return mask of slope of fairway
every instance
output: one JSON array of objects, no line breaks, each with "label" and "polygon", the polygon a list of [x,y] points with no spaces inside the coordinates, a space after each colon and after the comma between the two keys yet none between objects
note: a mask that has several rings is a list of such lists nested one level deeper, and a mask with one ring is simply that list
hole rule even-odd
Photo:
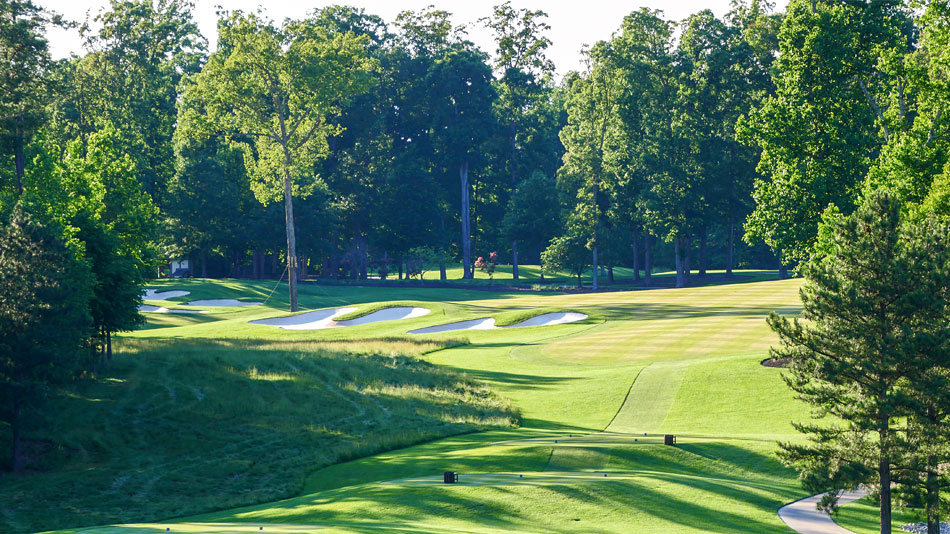
[{"label": "slope of fairway", "polygon": [[639,372],[621,408],[605,430],[612,432],[639,433],[656,431],[660,429],[673,404],[688,366],[680,362],[673,364],[653,364],[646,367]]},{"label": "slope of fairway", "polygon": [[501,399],[461,375],[406,356],[440,348],[440,344],[385,341],[354,343],[277,343],[140,340],[120,342],[113,365],[97,379],[84,381],[51,397],[47,425],[28,435],[31,450],[44,452],[44,463],[31,466],[43,470],[20,477],[0,474],[0,532],[30,531],[61,526],[155,519],[284,498],[299,491],[308,472],[339,461],[477,429],[509,426],[517,414]]},{"label": "slope of fairway", "polygon": [[[387,292],[388,299],[424,303],[433,313],[417,319],[325,331],[252,330],[245,320],[278,314],[271,308],[222,314],[214,321],[192,321],[182,316],[160,328],[137,332],[136,337],[254,337],[269,343],[302,337],[342,343],[371,338],[405,339],[420,343],[451,342],[451,347],[421,355],[427,361],[491,387],[521,412],[522,427],[456,436],[326,467],[307,476],[301,497],[167,522],[83,530],[89,533],[178,532],[225,533],[257,528],[277,532],[545,532],[788,533],[775,513],[780,506],[803,496],[795,474],[781,465],[775,455],[776,441],[796,438],[790,421],[807,419],[808,411],[794,400],[781,379],[781,371],[759,365],[774,337],[763,320],[769,312],[799,313],[798,281],[789,280],[684,289],[586,294],[487,293],[409,288]],[[589,318],[572,324],[407,336],[409,330],[456,321],[523,313],[540,308],[585,313]],[[332,287],[325,295],[309,294],[302,300],[308,308],[370,304],[371,289],[362,288],[349,300]],[[460,485],[438,484],[443,470],[459,471]],[[677,447],[662,445],[662,433],[676,433]]]}]

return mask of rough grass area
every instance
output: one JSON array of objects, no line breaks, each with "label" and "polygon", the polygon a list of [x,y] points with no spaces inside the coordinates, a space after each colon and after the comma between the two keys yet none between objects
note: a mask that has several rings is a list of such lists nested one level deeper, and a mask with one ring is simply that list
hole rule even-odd
[{"label": "rough grass area", "polygon": [[280,499],[299,493],[307,474],[323,466],[445,436],[489,428],[504,428],[516,423],[517,415],[507,402],[457,372],[438,367],[413,357],[445,346],[432,341],[382,340],[281,343],[212,341],[121,340],[114,362],[105,374],[54,394],[49,402],[49,420],[29,435],[36,456],[27,477],[0,476],[0,523],[4,532],[27,532],[56,527],[151,520]]}]

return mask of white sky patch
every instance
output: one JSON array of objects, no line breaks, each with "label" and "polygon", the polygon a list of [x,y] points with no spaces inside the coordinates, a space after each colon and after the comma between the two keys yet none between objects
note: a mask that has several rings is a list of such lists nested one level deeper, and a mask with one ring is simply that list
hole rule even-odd
[{"label": "white sky patch", "polygon": [[[549,16],[547,22],[553,28],[547,33],[553,44],[548,50],[548,56],[555,63],[558,75],[562,76],[569,71],[582,69],[580,51],[585,44],[592,44],[608,38],[618,30],[625,15],[642,7],[663,10],[667,19],[678,21],[700,10],[709,9],[722,18],[729,10],[729,0],[690,1],[686,0],[642,0],[636,1],[589,0],[585,2],[558,0],[513,0],[512,5],[516,8],[543,9]],[[367,13],[379,15],[391,25],[399,12],[406,10],[420,10],[431,4],[440,9],[453,13],[455,24],[467,24],[469,38],[484,51],[493,54],[495,49],[491,33],[477,19],[491,15],[492,6],[503,1],[467,0],[342,0],[337,2],[272,0],[265,3],[258,0],[196,0],[194,15],[200,29],[214,51],[216,40],[217,5],[229,10],[255,11],[263,5],[265,14],[275,21],[281,21],[286,18],[302,18],[309,10],[337,3],[364,8]],[[88,14],[93,16],[109,4],[108,0],[39,0],[37,4],[58,12],[72,20],[83,22]],[[82,42],[76,29],[69,30],[51,29],[49,35],[53,56],[57,58],[83,54]],[[784,10],[789,0],[777,0],[775,10]]]}]

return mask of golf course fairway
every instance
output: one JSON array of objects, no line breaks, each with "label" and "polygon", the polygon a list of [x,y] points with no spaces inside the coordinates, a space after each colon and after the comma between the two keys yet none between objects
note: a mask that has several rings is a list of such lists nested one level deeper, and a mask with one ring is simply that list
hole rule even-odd
[{"label": "golf course fairway", "polygon": [[[592,293],[545,293],[390,287],[300,286],[302,310],[355,307],[349,318],[391,306],[420,306],[432,311],[424,316],[324,330],[286,330],[248,322],[287,315],[279,295],[262,306],[213,310],[206,315],[150,315],[149,326],[123,337],[122,344],[223,342],[234,346],[300,343],[430,343],[414,357],[488,387],[519,413],[519,424],[478,425],[483,429],[367,455],[300,474],[291,498],[176,519],[144,518],[113,526],[79,528],[57,532],[93,534],[279,532],[504,533],[508,532],[791,533],[776,515],[778,507],[806,496],[793,471],[782,466],[776,456],[777,442],[800,439],[791,424],[811,417],[781,380],[781,370],[759,365],[776,339],[764,320],[771,311],[791,316],[800,312],[799,280],[771,280],[678,289]],[[190,295],[165,304],[204,298],[264,299],[271,288],[256,282],[183,280],[154,283],[155,290],[190,290]],[[410,336],[409,331],[446,323],[491,317],[500,325],[514,324],[542,313],[583,313],[587,318],[576,322],[534,327],[470,330]],[[392,392],[382,386],[362,392],[383,405]],[[442,471],[458,471],[459,484],[442,484]],[[677,446],[663,445],[663,434],[676,434]],[[288,361],[285,380],[293,380],[294,366]]]}]

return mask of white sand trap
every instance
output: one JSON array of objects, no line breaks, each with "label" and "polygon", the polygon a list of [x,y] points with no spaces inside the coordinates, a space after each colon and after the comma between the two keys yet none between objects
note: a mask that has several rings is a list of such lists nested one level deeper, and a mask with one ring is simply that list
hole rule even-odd
[{"label": "white sand trap", "polygon": [[355,326],[378,322],[407,319],[421,317],[429,314],[430,310],[426,308],[416,307],[392,307],[390,308],[385,308],[355,319],[340,321],[336,321],[328,327],[344,327]]},{"label": "white sand trap", "polygon": [[217,307],[245,307],[262,305],[262,302],[247,302],[234,299],[208,299],[204,300],[189,301],[187,305],[192,306]]},{"label": "white sand trap", "polygon": [[340,321],[335,321],[334,318],[354,312],[356,308],[350,307],[315,311],[293,316],[250,321],[254,324],[262,324],[278,326],[285,329],[300,330],[308,330],[347,327],[378,322],[413,318],[424,316],[430,313],[430,309],[415,307],[399,307],[385,308],[355,319]]},{"label": "white sand trap", "polygon": [[502,327],[503,328],[527,327],[532,326],[547,326],[574,322],[586,319],[588,316],[585,314],[573,312],[568,312],[564,313],[550,313],[539,315],[518,323]]},{"label": "white sand trap", "polygon": [[291,316],[254,320],[249,322],[252,324],[258,324],[276,326],[290,330],[304,330],[328,328],[328,325],[333,322],[333,318],[353,312],[357,308],[350,307],[348,308],[342,308],[318,310]]},{"label": "white sand trap", "polygon": [[186,314],[198,314],[207,313],[207,310],[194,310],[172,309],[143,304],[139,306],[139,311],[149,313],[163,313]]},{"label": "white sand trap", "polygon": [[190,291],[175,290],[162,292],[154,289],[145,288],[144,293],[143,300],[164,300],[189,295]]},{"label": "white sand trap", "polygon": [[431,334],[459,330],[486,330],[500,328],[513,328],[535,326],[547,326],[574,322],[586,319],[588,315],[573,312],[551,313],[539,315],[515,324],[500,327],[495,325],[495,318],[485,318],[451,323],[419,329],[408,332],[410,334]]},{"label": "white sand trap", "polygon": [[486,330],[496,328],[494,318],[482,318],[445,324],[414,330],[407,333],[411,334],[429,334],[460,330]]}]

